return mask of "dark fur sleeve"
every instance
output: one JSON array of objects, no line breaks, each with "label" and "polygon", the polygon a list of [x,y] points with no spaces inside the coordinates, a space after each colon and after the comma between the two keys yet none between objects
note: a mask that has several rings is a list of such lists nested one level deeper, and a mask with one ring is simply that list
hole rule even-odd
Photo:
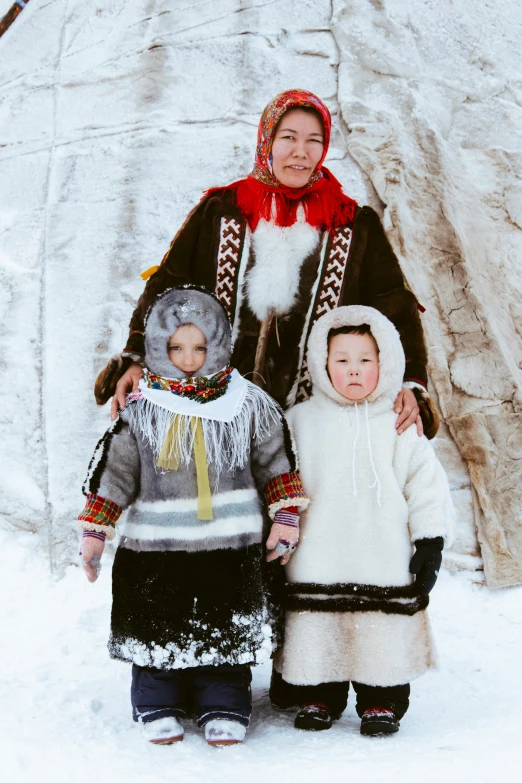
[{"label": "dark fur sleeve", "polygon": [[174,238],[158,269],[149,279],[133,313],[130,324],[130,335],[124,352],[144,354],[143,332],[145,315],[157,295],[174,286],[192,283],[206,286],[213,290],[216,282],[216,258],[221,212],[220,198],[212,197],[203,199],[189,214],[185,222]]},{"label": "dark fur sleeve", "polygon": [[432,399],[428,395],[417,388],[414,388],[413,391],[418,403],[423,426],[424,433],[429,440],[433,439],[437,434],[440,424],[440,419],[439,414]]},{"label": "dark fur sleeve", "polygon": [[124,411],[98,443],[90,463],[87,477],[82,488],[85,495],[96,495],[116,504],[122,509],[128,508],[134,500],[139,490],[140,482],[140,457],[135,435],[130,431]]},{"label": "dark fur sleeve", "polygon": [[342,304],[361,304],[373,307],[381,312],[392,321],[400,335],[406,358],[405,380],[415,380],[427,386],[427,351],[417,301],[414,295],[407,287],[398,261],[387,238],[377,212],[369,207],[364,207],[357,211],[354,229],[352,255],[353,269],[348,271],[349,281]]},{"label": "dark fur sleeve", "polygon": [[285,418],[281,410],[279,420],[271,422],[268,432],[261,438],[254,439],[251,448],[251,470],[258,490],[262,494],[269,480],[276,476],[294,471],[296,462]]},{"label": "dark fur sleeve", "polygon": [[205,198],[191,211],[183,225],[174,238],[158,269],[149,279],[132,315],[128,340],[124,351],[124,355],[111,360],[100,372],[95,383],[95,396],[97,404],[104,405],[114,394],[117,382],[132,363],[144,355],[144,319],[149,308],[156,296],[171,287],[188,283],[193,283],[206,286],[213,290],[216,282],[216,260],[220,221],[226,199],[225,209],[234,215],[235,205],[227,201],[226,196]]}]

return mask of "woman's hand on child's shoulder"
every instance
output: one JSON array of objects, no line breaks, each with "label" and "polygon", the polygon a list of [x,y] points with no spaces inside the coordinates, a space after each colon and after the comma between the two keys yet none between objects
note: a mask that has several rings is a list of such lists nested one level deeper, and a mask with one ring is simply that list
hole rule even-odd
[{"label": "woman's hand on child's shoulder", "polygon": [[400,435],[413,424],[416,424],[418,436],[423,436],[423,426],[418,403],[414,393],[411,389],[403,388],[398,394],[394,404],[394,410],[398,415],[396,425],[397,432]]},{"label": "woman's hand on child's shoulder", "polygon": [[127,394],[137,390],[139,382],[142,376],[142,368],[138,363],[133,363],[126,371],[119,380],[111,403],[111,420],[115,420],[118,416],[120,410],[124,408]]}]

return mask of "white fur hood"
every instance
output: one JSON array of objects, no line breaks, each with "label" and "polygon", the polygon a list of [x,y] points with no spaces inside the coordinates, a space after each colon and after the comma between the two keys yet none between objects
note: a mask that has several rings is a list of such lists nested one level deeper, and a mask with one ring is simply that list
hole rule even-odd
[{"label": "white fur hood", "polygon": [[405,368],[405,357],[399,335],[393,324],[375,308],[359,305],[342,307],[329,311],[318,320],[312,329],[308,344],[308,366],[313,386],[314,397],[324,395],[339,404],[353,406],[354,402],[345,398],[335,390],[329,378],[326,368],[328,353],[328,335],[330,330],[345,326],[357,326],[363,324],[368,324],[379,349],[379,379],[377,387],[365,400],[369,403],[374,403],[379,400],[387,407],[391,407],[402,387]]}]

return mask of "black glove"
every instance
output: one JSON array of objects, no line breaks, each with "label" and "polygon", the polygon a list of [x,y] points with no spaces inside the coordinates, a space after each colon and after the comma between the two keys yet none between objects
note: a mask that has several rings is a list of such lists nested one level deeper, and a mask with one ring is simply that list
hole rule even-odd
[{"label": "black glove", "polygon": [[415,553],[411,559],[409,569],[411,573],[416,575],[415,585],[419,594],[423,596],[427,596],[435,585],[442,561],[442,552],[444,545],[444,540],[441,536],[434,538],[425,538],[414,542],[416,549]]}]

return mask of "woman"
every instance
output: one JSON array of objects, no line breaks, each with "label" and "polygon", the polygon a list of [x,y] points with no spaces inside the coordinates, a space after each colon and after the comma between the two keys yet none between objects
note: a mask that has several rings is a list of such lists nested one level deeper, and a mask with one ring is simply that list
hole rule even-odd
[{"label": "woman", "polygon": [[417,301],[407,285],[375,210],[359,206],[343,193],[341,185],[323,164],[329,145],[331,122],[329,110],[314,94],[299,89],[278,94],[267,106],[260,120],[255,165],[250,175],[226,187],[209,190],[188,217],[156,271],[151,276],[132,316],[128,341],[123,353],[112,360],[96,379],[95,393],[98,404],[104,404],[113,393],[112,418],[125,403],[125,393],[138,385],[144,351],[143,322],[150,304],[159,293],[175,285],[193,283],[213,288],[233,321],[233,364],[272,395],[285,408],[308,398],[311,389],[306,356],[308,335],[318,317],[340,305],[363,304],[378,309],[393,322],[399,332],[407,359],[403,388],[395,401],[399,434],[415,422],[419,432],[433,438],[438,428],[438,415],[427,394],[426,350]]}]

